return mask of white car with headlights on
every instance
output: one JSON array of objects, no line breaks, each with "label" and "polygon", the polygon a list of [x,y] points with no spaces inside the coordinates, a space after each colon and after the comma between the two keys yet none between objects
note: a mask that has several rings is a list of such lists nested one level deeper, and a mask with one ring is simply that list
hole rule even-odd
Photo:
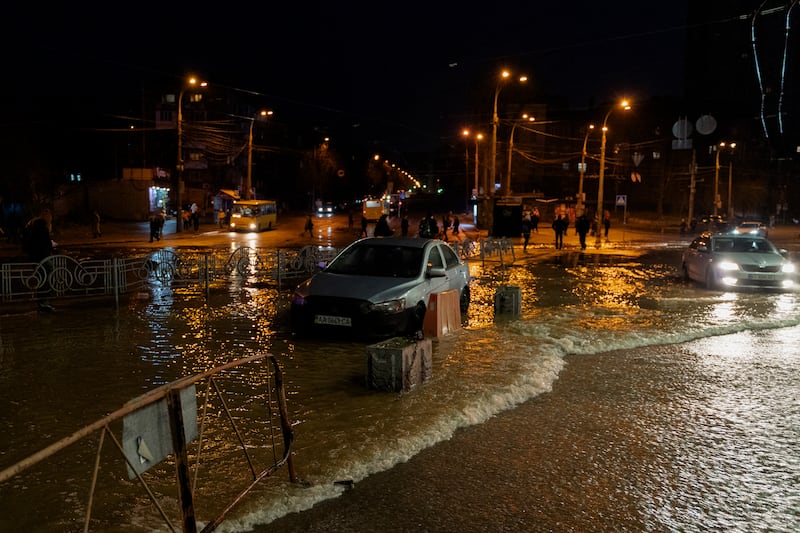
[{"label": "white car with headlights on", "polygon": [[682,267],[685,278],[703,284],[710,289],[752,289],[793,290],[797,288],[796,266],[789,259],[785,251],[777,249],[772,242],[761,236],[752,234],[712,233],[705,232],[694,239],[682,256]]},{"label": "white car with headlights on", "polygon": [[322,270],[296,287],[291,304],[291,321],[293,333],[299,335],[314,333],[340,335],[349,338],[379,338],[405,334],[412,335],[420,331],[431,294],[452,290],[457,291],[461,313],[466,311],[470,301],[470,277],[468,265],[442,240],[411,237],[371,237],[357,240],[344,249]]}]

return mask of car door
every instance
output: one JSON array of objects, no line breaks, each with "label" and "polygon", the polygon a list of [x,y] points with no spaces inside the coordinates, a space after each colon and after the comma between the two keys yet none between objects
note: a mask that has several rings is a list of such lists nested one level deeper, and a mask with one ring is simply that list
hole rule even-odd
[{"label": "car door", "polygon": [[[429,288],[429,294],[442,292],[451,288],[450,286],[452,275],[448,271],[446,263],[440,249],[442,245],[436,244],[429,249],[429,254],[427,260],[427,265],[426,282]],[[445,276],[439,275],[432,275],[433,272],[443,272]]]},{"label": "car door", "polygon": [[709,257],[708,248],[710,245],[710,239],[702,236],[692,241],[687,251],[685,262],[685,267],[689,278],[696,281],[701,281],[705,280],[705,272]]},{"label": "car door", "polygon": [[443,244],[438,246],[444,260],[449,289],[460,291],[466,283],[465,270],[459,257],[449,245]]}]

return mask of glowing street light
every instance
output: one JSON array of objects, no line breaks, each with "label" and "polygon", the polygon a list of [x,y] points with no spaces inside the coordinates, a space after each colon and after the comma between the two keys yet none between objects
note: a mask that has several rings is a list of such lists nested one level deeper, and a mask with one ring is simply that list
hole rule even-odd
[{"label": "glowing street light", "polygon": [[516,120],[513,122],[509,140],[507,160],[507,169],[504,186],[505,195],[508,196],[511,194],[511,173],[512,165],[513,143],[515,129],[519,123],[524,121],[531,122],[535,122],[535,117],[531,116],[527,114],[523,114],[521,120]]},{"label": "glowing street light", "polygon": [[258,114],[250,119],[250,123],[248,141],[248,146],[247,169],[245,191],[245,200],[251,200],[252,178],[252,160],[253,138],[253,127],[257,118],[265,119],[273,114],[273,111],[269,110],[261,110]]},{"label": "glowing street light", "polygon": [[596,247],[600,248],[601,242],[601,234],[600,227],[602,223],[603,211],[603,195],[605,167],[606,140],[607,136],[607,122],[613,111],[620,108],[626,110],[631,108],[630,103],[626,100],[622,100],[619,104],[612,107],[605,115],[602,125],[600,160],[598,192],[597,211],[596,215],[598,231],[596,231]]},{"label": "glowing street light", "polygon": [[[503,70],[500,75],[495,91],[493,101],[492,126],[492,133],[490,151],[490,174],[486,188],[485,195],[492,196],[494,192],[494,186],[496,175],[496,165],[497,129],[499,122],[497,109],[498,105],[498,98],[504,83],[512,76],[509,70]],[[527,82],[527,76],[522,75],[517,79],[521,83]]]},{"label": "glowing street light", "polygon": [[[720,142],[715,148],[716,153],[715,160],[715,177],[714,188],[713,211],[714,216],[718,215],[718,210],[722,205],[719,193],[719,181],[720,159],[720,153],[726,146],[733,150],[737,143],[726,144],[725,142]],[[728,205],[728,211],[732,212],[731,196],[732,178],[732,168],[729,164]],[[733,218],[731,214],[729,218]]]},{"label": "glowing street light", "polygon": [[581,161],[579,170],[580,174],[578,197],[576,211],[578,216],[582,215],[584,211],[584,195],[583,188],[585,175],[587,166],[586,162],[587,148],[587,144],[589,135],[595,128],[594,124],[589,124],[587,128],[582,148],[581,157]]},{"label": "glowing street light", "polygon": [[183,97],[187,89],[192,88],[196,86],[202,88],[207,87],[207,82],[198,81],[195,77],[190,77],[180,91],[177,103],[177,191],[176,195],[177,207],[177,215],[176,232],[182,232],[182,226],[181,222],[182,206],[183,172],[184,168],[183,145],[183,128],[182,105]]}]

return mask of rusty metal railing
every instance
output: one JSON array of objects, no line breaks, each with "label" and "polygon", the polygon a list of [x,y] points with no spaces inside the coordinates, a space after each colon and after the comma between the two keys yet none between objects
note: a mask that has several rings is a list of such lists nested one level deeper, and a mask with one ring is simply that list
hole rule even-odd
[{"label": "rusty metal railing", "polygon": [[[84,532],[90,531],[93,507],[96,501],[98,476],[105,441],[107,436],[125,460],[129,478],[137,479],[167,526],[173,531],[178,531],[161,503],[159,496],[147,481],[146,470],[160,462],[157,450],[165,448],[173,458],[176,469],[175,485],[179,496],[181,528],[183,532],[196,532],[195,496],[201,475],[200,466],[204,453],[206,426],[209,420],[209,407],[215,401],[219,403],[219,410],[233,428],[232,447],[240,449],[251,480],[236,495],[220,508],[209,512],[214,516],[206,522],[203,532],[210,532],[222,523],[229,512],[258,484],[285,466],[291,483],[298,481],[292,461],[293,431],[287,408],[282,372],[274,356],[269,353],[240,359],[162,386],[132,400],[114,412],[0,471],[0,486],[21,475],[31,467],[66,451],[70,446],[99,433],[99,442],[91,476],[91,481],[85,509]],[[220,384],[220,378],[227,373],[241,375],[243,366],[265,361],[272,363],[271,378],[267,380],[268,435],[262,437],[271,439],[272,463],[260,464],[247,448],[252,445],[237,425]],[[158,443],[157,432],[150,427],[159,423],[148,419],[155,415],[156,420],[168,420],[168,443]],[[192,478],[188,444],[196,434],[197,444]],[[276,430],[273,421],[273,409],[279,422],[282,445],[276,443]],[[125,426],[121,439],[110,427],[120,420]],[[202,398],[199,409],[193,403]],[[202,393],[197,390],[198,386],[205,386]]]}]

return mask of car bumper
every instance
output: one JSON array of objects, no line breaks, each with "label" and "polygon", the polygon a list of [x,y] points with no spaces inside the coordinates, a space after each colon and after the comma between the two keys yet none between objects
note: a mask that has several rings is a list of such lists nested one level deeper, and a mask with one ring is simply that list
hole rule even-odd
[{"label": "car bumper", "polygon": [[292,304],[290,314],[292,329],[292,333],[367,339],[384,338],[411,333],[415,326],[415,319],[413,310],[407,309],[399,313],[373,312],[367,310],[369,303],[362,301],[350,301],[345,304],[339,303],[332,305],[317,305],[312,302],[304,305]]}]

